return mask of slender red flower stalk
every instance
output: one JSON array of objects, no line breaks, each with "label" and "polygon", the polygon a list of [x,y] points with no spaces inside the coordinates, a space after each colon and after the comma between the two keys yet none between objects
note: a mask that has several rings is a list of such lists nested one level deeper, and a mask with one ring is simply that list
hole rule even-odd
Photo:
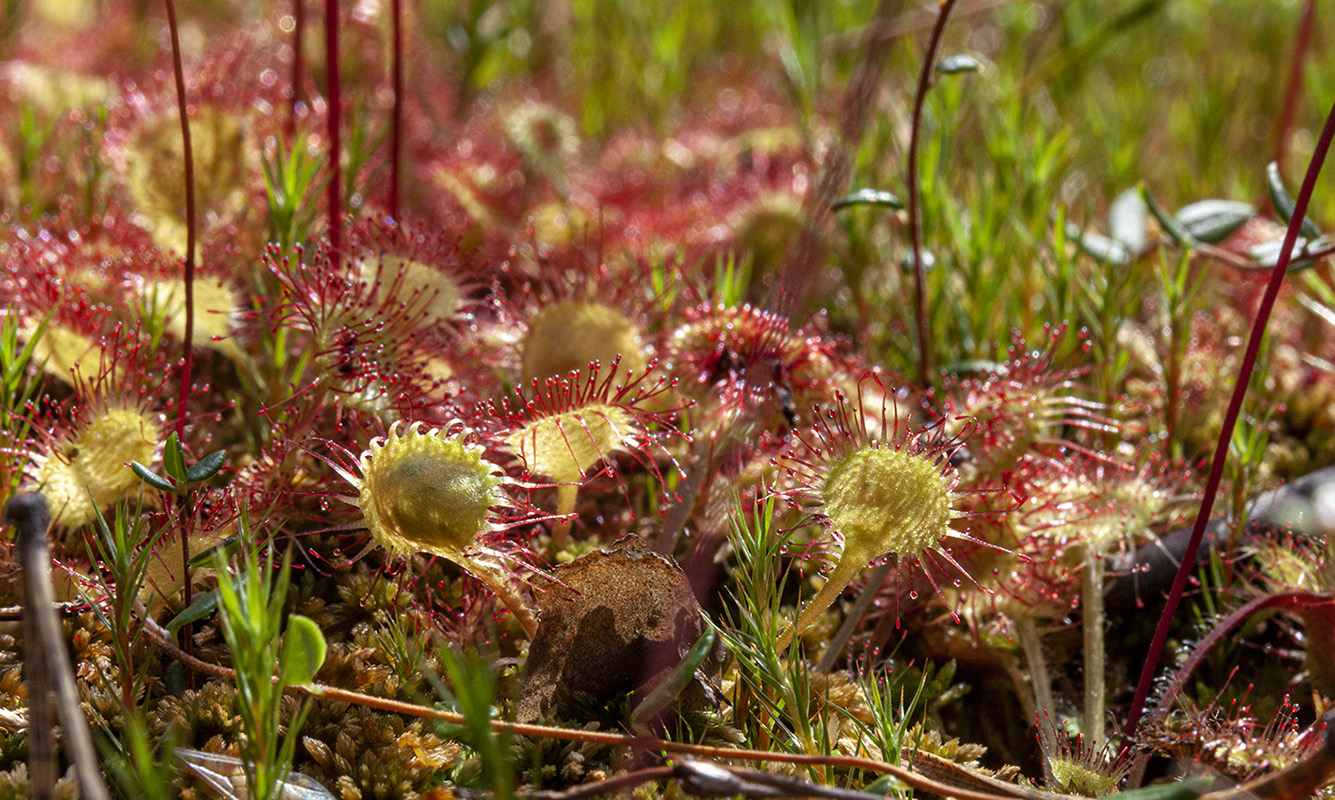
[{"label": "slender red flower stalk", "polygon": [[[182,347],[179,406],[175,426],[177,436],[183,439],[187,416],[192,376],[194,324],[194,289],[196,234],[196,214],[193,157],[177,21],[173,0],[164,0],[168,16],[178,107],[182,132],[187,214],[187,238],[184,268],[184,280],[185,326]],[[189,527],[192,516],[190,499],[187,495],[182,502],[180,512],[183,525],[181,531],[184,603],[187,608],[193,603],[190,569]],[[186,624],[182,630],[184,650],[188,653],[193,652],[192,625]],[[194,689],[194,673],[187,670],[187,684]]]},{"label": "slender red flower stalk", "polygon": [[326,0],[326,56],[328,75],[328,97],[327,128],[330,141],[330,157],[331,175],[328,187],[328,196],[331,251],[338,253],[341,248],[341,153],[340,127],[341,107],[339,70],[338,27],[338,0]]},{"label": "slender red flower stalk", "polygon": [[293,60],[291,66],[291,94],[288,112],[286,132],[289,140],[293,140],[296,132],[297,107],[301,94],[301,87],[304,64],[302,50],[305,22],[305,0],[294,0]]},{"label": "slender red flower stalk", "polygon": [[167,11],[183,144],[187,218],[187,240],[184,267],[185,320],[184,341],[182,347],[180,402],[175,426],[178,437],[183,435],[191,386],[193,329],[194,325],[194,294],[193,287],[195,271],[196,219],[193,157],[177,22],[173,0],[164,0]]},{"label": "slender red flower stalk", "polygon": [[1124,729],[1127,743],[1134,733],[1142,715],[1155,673],[1167,640],[1170,625],[1193,567],[1221,483],[1228,450],[1260,351],[1267,325],[1292,257],[1297,238],[1326,155],[1335,136],[1335,106],[1331,107],[1296,201],[1280,254],[1259,306],[1219,437],[1196,521],[1145,661]]},{"label": "slender red flower stalk", "polygon": [[402,15],[401,0],[392,0],[391,6],[392,22],[392,66],[393,88],[393,111],[391,135],[391,169],[389,213],[397,221],[399,217],[399,196],[401,145],[403,77],[402,52]]},{"label": "slender red flower stalk", "polygon": [[919,77],[913,110],[907,169],[908,208],[914,285],[914,300],[919,346],[918,377],[920,386],[924,389],[930,388],[933,356],[927,316],[928,311],[925,290],[925,271],[922,259],[922,233],[918,178],[918,148],[925,96],[930,86],[930,80],[936,56],[946,23],[956,0],[943,0]]},{"label": "slender red flower stalk", "polygon": [[1282,166],[1286,158],[1296,115],[1298,99],[1303,81],[1305,59],[1310,48],[1311,35],[1315,25],[1316,0],[1305,0],[1294,39],[1292,55],[1281,114],[1276,131],[1273,160]]}]

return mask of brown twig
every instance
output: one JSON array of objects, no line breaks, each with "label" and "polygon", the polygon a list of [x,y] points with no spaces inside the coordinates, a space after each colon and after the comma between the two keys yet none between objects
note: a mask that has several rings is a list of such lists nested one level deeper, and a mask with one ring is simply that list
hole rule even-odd
[{"label": "brown twig", "polygon": [[910,139],[907,156],[907,212],[910,231],[912,264],[914,279],[914,304],[919,348],[918,369],[918,383],[925,391],[934,384],[931,375],[934,358],[928,316],[925,282],[925,269],[922,258],[922,229],[919,187],[918,154],[922,119],[926,95],[930,87],[936,57],[945,27],[957,0],[942,0],[919,77],[912,114]]},{"label": "brown twig", "polygon": [[15,550],[23,572],[25,600],[25,677],[28,682],[30,789],[34,798],[53,797],[56,772],[55,745],[49,696],[54,682],[60,724],[82,796],[91,800],[109,800],[109,793],[103,782],[87,722],[83,714],[62,627],[56,614],[47,543],[47,533],[50,517],[46,501],[40,493],[27,493],[15,497],[5,507],[5,520],[17,530]]}]

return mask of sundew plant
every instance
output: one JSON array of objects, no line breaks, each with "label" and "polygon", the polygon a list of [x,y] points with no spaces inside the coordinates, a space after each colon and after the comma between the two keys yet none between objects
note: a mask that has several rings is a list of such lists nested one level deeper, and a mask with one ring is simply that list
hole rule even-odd
[{"label": "sundew plant", "polygon": [[[1316,0],[1134,0],[603,2],[596,0],[33,0],[0,3],[0,501],[38,494],[51,514],[47,538],[59,637],[37,636],[16,530],[6,526],[0,563],[0,797],[383,798],[661,796],[1059,798],[1129,794],[1271,800],[1335,797],[1335,716],[1335,236],[1335,179],[1321,171],[1335,128],[1335,44]],[[72,680],[97,753],[51,738],[45,685]],[[72,675],[51,675],[50,646],[69,651]]]}]

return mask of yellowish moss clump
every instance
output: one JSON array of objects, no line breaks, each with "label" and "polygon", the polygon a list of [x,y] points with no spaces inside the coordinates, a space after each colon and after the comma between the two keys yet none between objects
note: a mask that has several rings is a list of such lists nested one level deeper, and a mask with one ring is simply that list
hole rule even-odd
[{"label": "yellowish moss clump", "polygon": [[538,419],[518,429],[507,438],[507,446],[523,459],[532,474],[545,476],[559,483],[576,483],[582,480],[588,469],[613,452],[633,444],[634,437],[633,418],[627,409],[612,405],[597,403]]},{"label": "yellowish moss clump", "polygon": [[97,510],[133,496],[141,485],[139,479],[128,466],[130,461],[151,463],[162,437],[162,425],[155,416],[132,407],[118,407],[101,412],[51,452],[37,458],[39,465],[36,476],[38,487],[46,496],[56,523],[74,526],[85,524],[95,518]]},{"label": "yellowish moss clump", "polygon": [[642,372],[649,362],[637,326],[620,311],[598,303],[563,301],[547,307],[534,317],[523,343],[521,377],[524,384],[534,380],[543,381],[552,377],[564,378],[572,371],[587,373],[588,364],[596,360],[607,367],[620,355],[622,375],[632,375]]}]

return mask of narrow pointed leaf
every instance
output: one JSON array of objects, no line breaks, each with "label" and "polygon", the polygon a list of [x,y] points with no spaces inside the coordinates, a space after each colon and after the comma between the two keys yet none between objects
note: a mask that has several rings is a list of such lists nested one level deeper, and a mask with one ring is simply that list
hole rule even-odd
[{"label": "narrow pointed leaf", "polygon": [[166,625],[167,631],[174,633],[187,624],[195,622],[208,616],[216,610],[219,599],[218,592],[214,590],[197,596],[189,607],[183,610]]},{"label": "narrow pointed leaf", "polygon": [[164,471],[178,484],[187,482],[187,470],[183,451],[176,434],[172,433],[169,437],[164,447],[163,456]]},{"label": "narrow pointed leaf", "polygon": [[241,538],[238,534],[227,538],[215,545],[201,552],[193,554],[188,563],[193,567],[215,567],[219,564],[225,564],[230,561],[241,543]]},{"label": "narrow pointed leaf", "polygon": [[1157,202],[1149,192],[1145,184],[1140,184],[1139,191],[1141,196],[1150,212],[1159,223],[1165,234],[1177,245],[1181,247],[1192,247],[1198,242],[1191,233],[1173,217],[1168,214]]},{"label": "narrow pointed leaf", "polygon": [[1098,260],[1109,263],[1120,264],[1127,264],[1131,259],[1132,255],[1125,245],[1115,240],[1090,231],[1086,231],[1081,229],[1073,223],[1067,223],[1067,234],[1076,241],[1081,250]]},{"label": "narrow pointed leaf", "polygon": [[831,209],[837,211],[854,206],[875,206],[891,208],[896,210],[905,208],[905,204],[899,197],[888,191],[864,188],[850,194],[832,204]]},{"label": "narrow pointed leaf", "polygon": [[[1295,202],[1292,196],[1288,193],[1276,162],[1271,162],[1267,167],[1266,172],[1267,182],[1273,207],[1286,224],[1291,220],[1295,207]],[[1309,238],[1314,238],[1320,235],[1320,231],[1315,222],[1305,216],[1301,223],[1300,231],[1303,236]]]}]

